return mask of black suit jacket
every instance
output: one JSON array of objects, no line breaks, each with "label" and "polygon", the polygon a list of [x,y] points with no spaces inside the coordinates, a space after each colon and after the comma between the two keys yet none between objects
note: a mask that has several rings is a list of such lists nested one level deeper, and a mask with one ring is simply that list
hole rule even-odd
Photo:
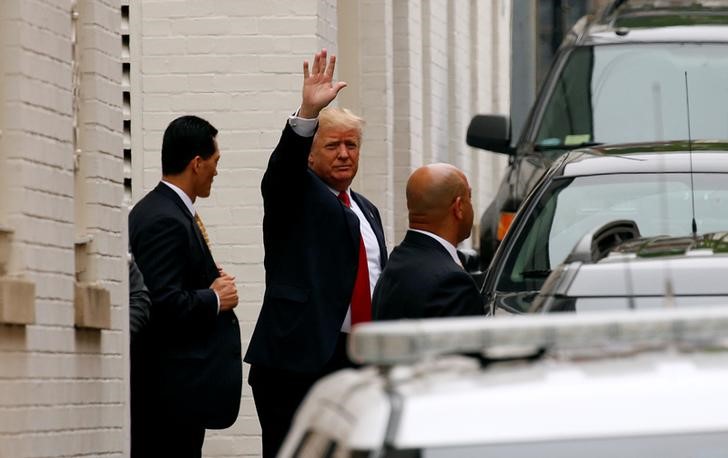
[{"label": "black suit jacket", "polygon": [[151,305],[151,301],[147,287],[145,286],[143,276],[139,270],[134,260],[133,255],[130,255],[128,264],[129,272],[129,322],[130,344],[134,349],[134,344],[138,341],[148,325]]},{"label": "black suit jacket", "polygon": [[238,413],[242,382],[242,367],[239,323],[233,311],[217,312],[217,298],[210,286],[219,275],[218,269],[193,217],[178,195],[164,183],[160,184],[136,204],[129,215],[129,232],[131,249],[151,295],[152,303],[148,333],[147,332],[149,365],[145,382],[157,413],[163,417],[170,416],[209,428],[224,428],[234,423]]},{"label": "black suit jacket", "polygon": [[[272,154],[261,185],[264,204],[263,235],[265,250],[266,289],[260,314],[245,357],[246,362],[275,369],[312,373],[320,371],[333,354],[342,323],[349,307],[357,269],[360,237],[359,220],[352,210],[344,206],[319,177],[309,170],[307,161],[313,138],[298,136],[287,123],[280,141]],[[352,196],[365,215],[379,242],[382,269],[387,255],[380,215],[375,206],[361,195],[351,192]]]},{"label": "black suit jacket", "polygon": [[448,252],[438,241],[427,235],[413,231],[408,231],[402,243],[394,249],[374,291],[373,300],[373,316],[374,320],[411,319],[434,317],[473,315],[483,315],[485,310],[477,287],[471,276],[456,263]]}]

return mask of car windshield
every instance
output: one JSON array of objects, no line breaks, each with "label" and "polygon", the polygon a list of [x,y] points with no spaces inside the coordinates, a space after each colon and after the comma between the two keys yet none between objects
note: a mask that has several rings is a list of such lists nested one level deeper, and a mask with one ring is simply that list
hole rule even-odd
[{"label": "car windshield", "polygon": [[507,253],[503,270],[498,277],[496,290],[500,292],[519,292],[539,290],[551,270],[563,261],[585,234],[613,220],[632,220],[636,223],[642,236],[667,235],[677,236],[690,234],[692,217],[691,204],[694,197],[697,228],[700,233],[714,232],[728,229],[728,175],[717,173],[693,173],[694,193],[691,197],[691,178],[689,173],[628,173],[556,178],[538,201],[525,222],[518,226],[523,228]]},{"label": "car windshield", "polygon": [[571,52],[544,110],[541,124],[534,140],[539,149],[576,147],[584,144],[682,140],[688,138],[685,75],[687,71],[691,119],[701,121],[692,123],[692,139],[717,139],[728,138],[728,116],[725,107],[728,96],[728,46],[724,44],[700,44],[656,43],[652,44],[627,44],[578,47]]}]

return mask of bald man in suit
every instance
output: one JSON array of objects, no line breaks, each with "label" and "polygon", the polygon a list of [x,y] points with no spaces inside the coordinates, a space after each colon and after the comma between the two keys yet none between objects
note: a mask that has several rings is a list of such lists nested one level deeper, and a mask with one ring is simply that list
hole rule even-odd
[{"label": "bald man in suit", "polygon": [[409,229],[402,243],[394,249],[374,291],[373,300],[373,319],[385,320],[474,315],[484,315],[484,307],[477,287],[472,278],[463,268],[457,254],[456,245],[468,237],[472,228],[473,214],[471,199],[471,190],[466,177],[460,170],[449,164],[439,163],[420,167],[411,174],[407,184],[406,193],[409,221]]}]

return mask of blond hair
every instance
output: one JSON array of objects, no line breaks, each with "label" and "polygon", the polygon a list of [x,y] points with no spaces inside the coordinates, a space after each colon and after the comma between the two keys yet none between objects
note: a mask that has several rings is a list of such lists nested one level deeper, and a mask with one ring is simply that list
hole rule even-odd
[{"label": "blond hair", "polygon": [[319,130],[326,130],[330,128],[335,128],[354,129],[357,131],[359,140],[361,141],[363,129],[365,123],[364,119],[358,116],[351,111],[345,108],[333,107],[326,107],[319,114],[318,120],[319,124]]}]

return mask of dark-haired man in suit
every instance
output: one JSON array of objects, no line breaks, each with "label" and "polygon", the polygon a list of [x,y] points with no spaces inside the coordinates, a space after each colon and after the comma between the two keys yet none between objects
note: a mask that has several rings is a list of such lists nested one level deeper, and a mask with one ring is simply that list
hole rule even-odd
[{"label": "dark-haired man in suit", "polygon": [[406,187],[406,193],[409,221],[409,229],[402,243],[394,249],[374,291],[373,302],[374,320],[410,319],[484,314],[484,307],[477,287],[470,275],[464,270],[457,255],[456,245],[468,237],[472,228],[473,214],[471,199],[471,190],[466,177],[460,170],[449,164],[439,163],[420,167],[411,174]]},{"label": "dark-haired man in suit", "polygon": [[151,401],[149,427],[140,441],[132,440],[132,455],[137,456],[200,457],[206,428],[217,429],[231,426],[237,417],[241,393],[242,369],[239,323],[233,310],[238,305],[238,296],[234,278],[216,265],[209,248],[206,231],[193,205],[198,197],[208,198],[220,155],[216,139],[217,131],[210,123],[196,116],[183,116],[172,121],[164,133],[162,149],[162,181],[134,206],[129,216],[129,233],[131,249],[150,293],[152,302],[145,354],[148,359],[143,381],[144,399]]},{"label": "dark-haired man in suit", "polygon": [[308,63],[304,62],[302,101],[298,112],[288,120],[278,145],[271,156],[261,186],[264,203],[263,235],[265,250],[266,288],[262,308],[245,359],[251,366],[249,380],[262,429],[263,457],[275,456],[289,428],[295,411],[311,386],[321,377],[335,370],[352,365],[345,352],[345,341],[353,323],[371,320],[371,291],[386,260],[386,250],[380,216],[375,206],[361,195],[351,191],[350,186],[357,172],[362,135],[362,120],[347,110],[327,107],[346,83],[332,81],[335,62],[333,55],[327,64],[326,50],[315,55],[310,73]]}]

